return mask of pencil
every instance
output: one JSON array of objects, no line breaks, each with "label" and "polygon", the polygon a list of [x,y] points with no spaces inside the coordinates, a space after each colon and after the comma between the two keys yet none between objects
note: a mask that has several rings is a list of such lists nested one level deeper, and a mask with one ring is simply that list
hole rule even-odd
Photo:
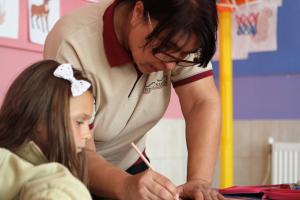
[{"label": "pencil", "polygon": [[139,155],[140,157],[151,170],[155,170],[154,169],[149,162],[141,152],[136,145],[132,142],[131,145]]}]

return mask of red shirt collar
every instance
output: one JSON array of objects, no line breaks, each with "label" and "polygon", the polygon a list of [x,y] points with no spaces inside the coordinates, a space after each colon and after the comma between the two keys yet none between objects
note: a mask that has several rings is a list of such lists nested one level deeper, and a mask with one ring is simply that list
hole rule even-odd
[{"label": "red shirt collar", "polygon": [[114,27],[113,21],[113,17],[114,11],[116,7],[120,2],[120,0],[116,0],[107,8],[103,16],[103,40],[106,56],[111,67],[114,67],[121,66],[128,63],[132,62],[131,54],[122,46],[121,45],[117,38]]}]

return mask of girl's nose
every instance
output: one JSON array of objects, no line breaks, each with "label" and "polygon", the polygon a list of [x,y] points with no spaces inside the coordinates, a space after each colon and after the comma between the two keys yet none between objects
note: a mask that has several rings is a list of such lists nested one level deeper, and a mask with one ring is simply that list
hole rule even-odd
[{"label": "girl's nose", "polygon": [[82,139],[90,139],[92,135],[92,133],[89,127],[88,127],[82,135]]}]

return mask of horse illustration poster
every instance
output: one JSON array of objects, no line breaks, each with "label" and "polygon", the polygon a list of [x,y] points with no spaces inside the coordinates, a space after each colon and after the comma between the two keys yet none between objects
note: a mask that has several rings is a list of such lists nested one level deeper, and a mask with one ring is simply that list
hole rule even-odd
[{"label": "horse illustration poster", "polygon": [[30,0],[28,1],[29,5],[28,7],[29,9],[29,28],[30,42],[43,45],[46,37],[49,31],[54,26],[55,22],[59,19],[60,15],[60,1],[58,0]]},{"label": "horse illustration poster", "polygon": [[9,38],[16,39],[18,38],[19,28],[19,0],[0,0],[0,37],[4,37]]}]

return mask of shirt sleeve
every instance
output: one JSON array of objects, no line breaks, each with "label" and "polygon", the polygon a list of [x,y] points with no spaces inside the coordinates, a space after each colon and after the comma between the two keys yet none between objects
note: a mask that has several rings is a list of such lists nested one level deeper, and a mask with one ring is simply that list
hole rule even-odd
[{"label": "shirt sleeve", "polygon": [[186,67],[176,66],[176,67],[171,73],[171,79],[173,86],[173,87],[177,87],[183,85],[202,79],[206,77],[211,76],[213,75],[213,71],[211,62],[210,61],[206,67],[204,67],[196,65],[190,67]]},{"label": "shirt sleeve", "polygon": [[41,164],[36,166],[13,153],[5,149],[1,148],[0,149],[0,199],[40,200],[92,200],[89,192],[85,185],[72,175],[66,167],[58,163],[49,163]]},{"label": "shirt sleeve", "polygon": [[35,169],[34,177],[29,181],[24,184],[21,190],[20,194],[19,199],[26,200],[39,200],[43,199],[52,200],[91,200],[90,194],[86,187],[76,178],[63,166],[57,163],[49,163],[37,166],[36,165]]}]

